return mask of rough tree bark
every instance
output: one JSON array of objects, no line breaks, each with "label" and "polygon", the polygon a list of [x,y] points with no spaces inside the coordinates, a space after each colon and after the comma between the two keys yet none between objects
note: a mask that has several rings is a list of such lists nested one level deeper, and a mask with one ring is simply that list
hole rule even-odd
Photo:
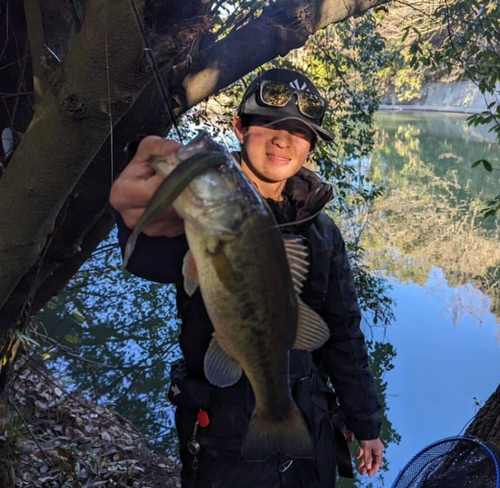
[{"label": "rough tree bark", "polygon": [[473,421],[467,429],[465,435],[475,437],[485,442],[493,450],[500,462],[500,384],[494,393],[489,398],[475,416]]}]

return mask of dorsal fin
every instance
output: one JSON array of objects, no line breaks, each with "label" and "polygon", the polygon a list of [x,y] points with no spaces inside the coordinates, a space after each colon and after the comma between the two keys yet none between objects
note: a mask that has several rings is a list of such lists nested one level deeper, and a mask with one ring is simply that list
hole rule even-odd
[{"label": "dorsal fin", "polygon": [[313,310],[298,297],[299,312],[297,331],[295,341],[292,347],[294,349],[301,349],[311,351],[318,349],[330,338],[330,331],[327,325],[317,312]]},{"label": "dorsal fin", "polygon": [[284,237],[284,245],[290,268],[291,275],[295,292],[298,296],[300,294],[307,276],[309,265],[307,261],[308,254],[308,250],[305,244],[304,245],[300,238],[292,237]]},{"label": "dorsal fin", "polygon": [[309,270],[309,264],[307,260],[309,255],[307,247],[300,238],[289,236],[284,236],[284,242],[294,288],[297,295],[299,309],[297,331],[296,338],[293,347],[295,349],[302,349],[311,351],[319,348],[327,341],[330,336],[330,332],[327,325],[320,316],[299,298],[301,292]]}]

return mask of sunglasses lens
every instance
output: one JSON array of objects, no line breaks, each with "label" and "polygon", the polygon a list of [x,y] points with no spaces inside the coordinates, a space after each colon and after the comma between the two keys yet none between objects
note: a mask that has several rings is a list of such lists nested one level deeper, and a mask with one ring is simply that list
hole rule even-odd
[{"label": "sunglasses lens", "polygon": [[294,93],[296,93],[298,98],[298,106],[301,113],[306,116],[312,118],[319,118],[323,115],[325,108],[325,104],[322,98],[312,93],[304,91],[295,91],[283,83],[275,82],[266,82],[261,85],[260,94],[262,102],[273,107],[284,107],[290,100]]},{"label": "sunglasses lens", "polygon": [[324,102],[321,98],[314,94],[307,92],[300,92],[298,98],[300,111],[305,115],[312,118],[318,118],[322,116],[324,112],[325,107]]},{"label": "sunglasses lens", "polygon": [[261,88],[261,98],[264,103],[271,106],[278,107],[282,107],[286,105],[290,99],[292,94],[292,90],[284,84],[278,83],[264,83]]}]

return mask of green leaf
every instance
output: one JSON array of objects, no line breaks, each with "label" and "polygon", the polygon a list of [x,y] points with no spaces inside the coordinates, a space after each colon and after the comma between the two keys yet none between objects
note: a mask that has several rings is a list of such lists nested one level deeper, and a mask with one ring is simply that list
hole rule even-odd
[{"label": "green leaf", "polygon": [[485,169],[489,172],[492,172],[492,167],[491,163],[486,160],[482,160],[483,165]]},{"label": "green leaf", "polygon": [[406,39],[409,33],[409,27],[407,27],[403,29],[404,31],[403,38],[402,36],[402,41],[403,43]]},{"label": "green leaf", "polygon": [[480,159],[472,163],[471,168],[473,168],[478,166],[481,164],[482,164],[485,170],[489,172],[492,172],[493,168],[490,162],[484,159]]},{"label": "green leaf", "polygon": [[80,339],[77,335],[69,334],[65,336],[65,340],[70,343],[73,344],[78,344],[82,341]]},{"label": "green leaf", "polygon": [[79,310],[75,309],[74,308],[71,312],[71,316],[79,323],[83,323],[85,321],[85,317],[83,316]]},{"label": "green leaf", "polygon": [[13,336],[20,340],[22,344],[26,345],[27,344],[32,344],[39,347],[39,343],[34,339],[27,334],[17,329],[13,331]]},{"label": "green leaf", "polygon": [[389,10],[387,6],[383,5],[382,5],[375,8],[375,13],[382,12],[387,13],[385,14],[389,13]]}]

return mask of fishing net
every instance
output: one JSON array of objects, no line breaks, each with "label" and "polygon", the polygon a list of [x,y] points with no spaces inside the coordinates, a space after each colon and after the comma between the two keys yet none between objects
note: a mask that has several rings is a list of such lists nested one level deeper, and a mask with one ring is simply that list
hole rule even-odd
[{"label": "fishing net", "polygon": [[450,437],[436,442],[428,446],[415,455],[399,474],[391,488],[500,488],[500,471],[498,462],[495,455],[487,445],[473,438],[465,437]]}]

